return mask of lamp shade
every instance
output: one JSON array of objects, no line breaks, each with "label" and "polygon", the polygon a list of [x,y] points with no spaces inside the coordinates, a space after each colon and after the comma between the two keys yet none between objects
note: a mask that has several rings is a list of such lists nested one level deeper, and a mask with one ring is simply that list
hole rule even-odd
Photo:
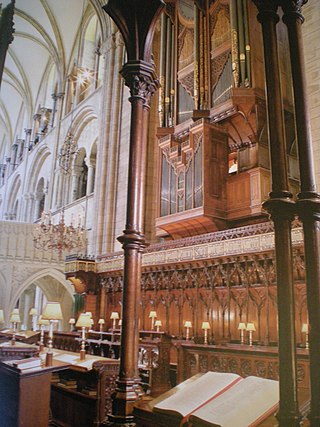
[{"label": "lamp shade", "polygon": [[13,311],[12,313],[9,321],[12,323],[20,323],[21,321],[19,313],[17,313]]},{"label": "lamp shade", "polygon": [[112,312],[110,318],[110,319],[115,320],[119,319],[119,313],[117,312]]},{"label": "lamp shade", "polygon": [[102,325],[105,324],[105,320],[102,318],[101,317],[98,321],[98,324]]},{"label": "lamp shade", "polygon": [[247,323],[246,330],[249,331],[256,331],[256,329],[254,323]]},{"label": "lamp shade", "polygon": [[301,332],[306,333],[309,331],[309,328],[307,323],[303,323],[301,328]]},{"label": "lamp shade", "polygon": [[122,326],[122,319],[120,319],[118,323],[119,326]]},{"label": "lamp shade", "polygon": [[210,329],[210,325],[209,322],[202,322],[202,329],[206,330],[209,329]]},{"label": "lamp shade", "polygon": [[69,320],[69,324],[72,325],[76,323],[76,322],[75,318],[70,318]]},{"label": "lamp shade", "polygon": [[157,315],[156,311],[150,311],[149,316],[149,318],[156,318],[157,316]]},{"label": "lamp shade", "polygon": [[156,320],[155,322],[155,326],[162,326],[162,321],[160,320]]},{"label": "lamp shade", "polygon": [[63,319],[62,314],[60,303],[56,302],[48,302],[42,314],[42,318],[44,319],[51,320],[61,320]]},{"label": "lamp shade", "polygon": [[0,309],[0,323],[3,323],[4,321],[4,313],[3,309]]},{"label": "lamp shade", "polygon": [[184,326],[185,327],[191,328],[192,326],[192,322],[190,321],[185,321]]},{"label": "lamp shade", "polygon": [[43,317],[41,316],[40,315],[38,322],[39,325],[49,325],[49,320],[41,318]]},{"label": "lamp shade", "polygon": [[90,316],[90,318],[94,317],[92,315],[92,312],[86,312],[84,313]]},{"label": "lamp shade", "polygon": [[89,315],[85,313],[81,313],[77,321],[76,326],[77,327],[85,327],[90,328],[92,324],[92,320]]},{"label": "lamp shade", "polygon": [[241,322],[240,322],[238,326],[238,330],[246,330],[247,328],[245,323]]},{"label": "lamp shade", "polygon": [[37,309],[35,308],[31,308],[29,312],[29,315],[37,315],[38,313]]},{"label": "lamp shade", "polygon": [[13,309],[12,314],[19,314],[19,310],[20,309],[17,308]]}]

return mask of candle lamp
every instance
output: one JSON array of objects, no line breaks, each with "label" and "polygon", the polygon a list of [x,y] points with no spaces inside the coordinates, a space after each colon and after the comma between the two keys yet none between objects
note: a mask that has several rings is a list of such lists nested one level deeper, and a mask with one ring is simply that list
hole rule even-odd
[{"label": "candle lamp", "polygon": [[81,344],[80,355],[80,360],[84,360],[85,358],[85,345],[86,335],[86,331],[87,327],[89,329],[92,325],[92,319],[91,319],[89,314],[85,313],[81,313],[77,321],[76,326],[77,327],[82,328]]},{"label": "candle lamp", "polygon": [[49,320],[41,318],[43,317],[41,316],[40,315],[38,323],[40,327],[40,333],[39,350],[40,352],[43,351],[44,347],[44,327],[47,325],[49,325]]},{"label": "candle lamp", "polygon": [[100,332],[103,332],[103,325],[105,324],[105,320],[102,318],[101,317],[98,321],[99,326],[100,330]]},{"label": "candle lamp", "polygon": [[93,315],[92,317],[92,312],[85,312],[85,314],[89,315],[91,323],[90,327],[88,328],[91,329],[92,329],[94,324]]},{"label": "candle lamp", "polygon": [[162,325],[162,324],[161,320],[156,320],[155,323],[156,331],[159,332],[160,332],[160,328]]},{"label": "candle lamp", "polygon": [[210,329],[210,325],[209,322],[202,322],[202,328],[204,331],[204,344],[208,344],[208,332],[206,332]]},{"label": "candle lamp", "polygon": [[32,320],[32,330],[35,331],[37,330],[37,317],[38,313],[37,309],[33,307],[33,308],[30,309],[29,314],[31,316]]},{"label": "candle lamp", "polygon": [[190,321],[185,321],[184,326],[186,329],[186,340],[189,340],[189,333],[190,329],[192,326],[192,322]]},{"label": "candle lamp", "polygon": [[151,317],[151,330],[154,330],[155,323],[155,319],[157,316],[157,315],[156,311],[150,311],[149,316],[150,319]]},{"label": "candle lamp", "polygon": [[62,313],[60,303],[56,302],[48,302],[42,314],[42,319],[50,321],[49,322],[49,326],[48,347],[48,351],[46,355],[46,366],[52,366],[53,352],[52,350],[53,346],[53,323],[59,320],[63,320]]},{"label": "candle lamp", "polygon": [[113,322],[112,324],[112,328],[113,330],[116,329],[116,322],[119,318],[119,313],[117,312],[112,312],[110,318]]},{"label": "candle lamp", "polygon": [[71,318],[69,319],[70,331],[72,332],[74,330],[74,326],[76,322],[75,318]]},{"label": "candle lamp", "polygon": [[254,323],[247,323],[246,329],[249,333],[249,346],[252,346],[253,344],[253,332],[257,330],[256,329]]},{"label": "candle lamp", "polygon": [[244,332],[247,328],[246,329],[246,324],[242,322],[240,322],[238,326],[238,330],[240,330],[240,341],[243,346],[244,343]]},{"label": "candle lamp", "polygon": [[9,321],[13,324],[13,332],[12,336],[11,345],[15,345],[16,339],[15,337],[16,333],[16,328],[18,323],[21,323],[20,315],[19,313],[19,309],[17,308],[12,310],[11,316]]},{"label": "candle lamp", "polygon": [[308,337],[309,333],[309,327],[307,323],[303,323],[302,325],[301,332],[306,334],[306,338],[305,347],[307,350],[309,347],[309,341]]}]

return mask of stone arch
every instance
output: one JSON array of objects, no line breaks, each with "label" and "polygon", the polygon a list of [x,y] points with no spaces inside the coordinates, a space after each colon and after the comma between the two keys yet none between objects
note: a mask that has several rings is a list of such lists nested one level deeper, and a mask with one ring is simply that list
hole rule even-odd
[{"label": "stone arch", "polygon": [[39,175],[46,159],[52,154],[47,146],[44,146],[39,148],[37,155],[34,159],[31,165],[30,169],[29,180],[27,183],[27,188],[32,192],[36,191],[36,187],[39,180]]},{"label": "stone arch", "polygon": [[21,179],[20,175],[17,175],[14,180],[11,186],[9,193],[10,194],[7,206],[8,206],[7,215],[6,213],[7,217],[6,219],[12,220],[16,220],[17,211],[18,207],[17,202],[19,197],[19,193],[21,186]]},{"label": "stone arch", "polygon": [[25,292],[32,286],[36,285],[41,289],[48,301],[57,301],[61,303],[63,318],[62,325],[65,330],[68,326],[68,321],[71,316],[74,299],[74,287],[70,282],[66,280],[64,274],[60,271],[53,268],[47,268],[39,271],[31,276],[23,282],[12,296],[9,303],[9,314]]}]

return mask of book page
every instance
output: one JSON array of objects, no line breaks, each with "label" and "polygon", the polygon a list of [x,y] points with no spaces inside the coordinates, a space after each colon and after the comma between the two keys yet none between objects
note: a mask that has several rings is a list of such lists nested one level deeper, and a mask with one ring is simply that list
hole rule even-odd
[{"label": "book page", "polygon": [[198,379],[177,391],[174,395],[170,396],[154,406],[154,410],[163,412],[168,411],[172,411],[184,417],[193,411],[234,382],[241,380],[240,376],[236,374],[228,373],[209,372],[198,378]]},{"label": "book page", "polygon": [[279,401],[279,385],[278,381],[255,377],[247,377],[230,388],[225,392],[192,414],[190,418],[190,422],[195,422],[195,426],[201,426],[200,420],[204,420],[207,425],[226,427],[248,427],[256,425],[256,420],[262,421],[262,419],[273,413],[277,406]]},{"label": "book page", "polygon": [[59,355],[53,358],[56,360],[61,361],[69,363],[72,363],[74,360],[79,359],[79,355],[75,355],[64,354],[60,355]]}]

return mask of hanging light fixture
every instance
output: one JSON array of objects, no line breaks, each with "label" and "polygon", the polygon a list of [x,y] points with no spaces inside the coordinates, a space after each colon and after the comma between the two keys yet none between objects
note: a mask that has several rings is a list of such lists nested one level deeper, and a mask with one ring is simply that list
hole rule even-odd
[{"label": "hanging light fixture", "polygon": [[47,213],[43,212],[39,223],[35,228],[33,241],[36,248],[44,250],[53,250],[59,252],[59,259],[61,259],[64,251],[70,252],[72,250],[76,248],[80,251],[85,245],[85,230],[82,226],[80,217],[77,227],[73,225],[72,220],[70,225],[66,225],[64,219],[64,211],[62,210],[58,224],[53,224],[51,212]]},{"label": "hanging light fixture", "polygon": [[[79,150],[78,145],[73,135],[71,130],[69,130],[69,131],[61,148],[60,147],[59,157],[58,155],[59,162],[59,166],[63,169],[65,173],[69,173],[73,156],[77,154]],[[72,121],[71,124],[70,129],[73,129],[72,128]]]}]

